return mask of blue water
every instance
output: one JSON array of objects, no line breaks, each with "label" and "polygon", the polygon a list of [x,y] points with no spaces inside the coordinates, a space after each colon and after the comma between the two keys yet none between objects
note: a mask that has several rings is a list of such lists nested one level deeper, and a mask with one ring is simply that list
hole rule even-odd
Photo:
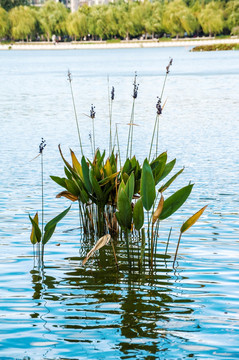
[{"label": "blue water", "polygon": [[[8,51],[0,53],[1,142],[0,205],[0,359],[106,359],[239,359],[239,261],[239,222],[238,218],[239,194],[238,102],[239,86],[239,53],[235,51],[200,53],[192,53],[186,48],[159,49],[58,51]],[[32,247],[29,240],[31,229],[28,217],[41,208],[40,159],[30,161],[38,152],[38,147],[42,136],[48,142],[44,154],[45,218],[50,219],[69,205],[68,200],[54,198],[60,190],[48,175],[63,175],[63,165],[56,145],[60,143],[66,157],[69,157],[69,147],[80,154],[67,74],[68,69],[72,71],[74,92],[85,154],[91,155],[89,135],[92,131],[88,116],[91,104],[95,104],[97,144],[102,149],[108,147],[108,75],[110,86],[114,84],[116,96],[113,111],[113,123],[117,122],[122,149],[126,148],[128,125],[132,101],[132,86],[134,71],[138,73],[139,92],[135,110],[135,138],[133,150],[142,161],[148,154],[155,114],[155,104],[161,92],[166,66],[171,56],[173,63],[166,85],[164,96],[167,100],[160,123],[160,151],[168,150],[168,159],[178,158],[175,172],[185,165],[184,172],[171,188],[175,190],[191,181],[195,184],[191,197],[180,211],[162,223],[157,253],[164,254],[169,228],[173,228],[167,259],[159,259],[155,273],[129,274],[122,265],[118,273],[112,261],[112,252],[109,246],[83,268],[80,261],[89,247],[82,234],[79,225],[77,204],[73,204],[71,211],[58,226],[56,232],[46,247],[44,269],[39,269],[34,261]],[[171,267],[181,223],[207,203],[208,208],[198,222],[182,237],[176,268]]]}]

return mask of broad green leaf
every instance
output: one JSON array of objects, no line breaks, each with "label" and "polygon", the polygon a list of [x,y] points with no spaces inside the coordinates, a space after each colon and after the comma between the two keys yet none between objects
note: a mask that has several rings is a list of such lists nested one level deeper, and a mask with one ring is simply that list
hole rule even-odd
[{"label": "broad green leaf", "polygon": [[183,168],[178,172],[163,185],[158,191],[162,193],[163,192],[169,187],[172,183],[184,170],[184,168]]},{"label": "broad green leaf", "polygon": [[144,213],[142,199],[140,198],[135,204],[133,212],[133,219],[134,225],[136,229],[136,230],[140,230],[142,227],[144,223]]},{"label": "broad green leaf", "polygon": [[175,165],[176,161],[176,159],[173,160],[166,164],[164,169],[163,173],[159,179],[158,182],[162,181],[172,170]]},{"label": "broad green leaf", "polygon": [[134,194],[134,184],[135,180],[134,173],[132,172],[126,184],[125,189],[126,194],[127,194],[130,201],[130,203]]},{"label": "broad green leaf", "polygon": [[44,245],[49,241],[53,234],[55,230],[56,226],[56,225],[51,227],[46,231],[45,230],[44,235],[42,241],[43,245]]},{"label": "broad green leaf", "polygon": [[73,176],[71,172],[66,168],[68,167],[64,167],[64,171],[67,178],[68,179],[72,180]]},{"label": "broad green leaf", "polygon": [[71,207],[70,205],[69,207],[54,218],[47,223],[44,228],[45,232],[49,231],[50,229],[51,228],[57,225],[57,224],[69,211]]},{"label": "broad green leaf", "polygon": [[152,171],[147,159],[145,159],[143,165],[141,177],[140,195],[141,195],[144,208],[148,211],[150,210],[154,202],[156,194],[155,189],[155,183]]},{"label": "broad green leaf", "polygon": [[82,169],[83,175],[84,184],[86,189],[90,194],[92,190],[92,188],[91,183],[89,177],[89,168],[87,164],[84,155],[81,160]]},{"label": "broad green leaf", "polygon": [[164,201],[163,211],[159,217],[160,220],[166,219],[179,209],[187,199],[191,192],[193,185],[193,183],[182,188],[176,192]]},{"label": "broad green leaf", "polygon": [[131,203],[125,191],[123,189],[118,196],[117,207],[119,211],[121,224],[121,226],[123,226],[125,228],[131,229],[132,212]]},{"label": "broad green leaf", "polygon": [[164,171],[167,159],[167,152],[165,152],[161,154],[150,164],[152,170],[155,182],[155,185],[157,185]]},{"label": "broad green leaf", "polygon": [[65,178],[61,178],[56,176],[51,176],[49,177],[59,185],[62,187],[66,188]]},{"label": "broad green leaf", "polygon": [[129,176],[126,172],[122,173],[121,171],[122,176],[121,174],[121,177],[125,184],[126,184],[129,178]]},{"label": "broad green leaf", "polygon": [[181,233],[183,233],[189,229],[200,217],[203,213],[207,206],[207,205],[205,206],[192,216],[182,225],[181,230],[180,228]]},{"label": "broad green leaf", "polygon": [[152,220],[152,224],[153,226],[158,219],[163,209],[164,199],[163,195],[161,193],[161,197],[156,210],[153,215]]},{"label": "broad green leaf", "polygon": [[125,184],[123,180],[122,180],[119,187],[118,192],[118,198],[119,196],[121,191],[124,190],[125,190],[126,185]]},{"label": "broad green leaf", "polygon": [[106,184],[115,178],[119,173],[120,172],[109,175],[111,176],[106,177],[103,179],[99,181],[99,185],[102,186]]},{"label": "broad green leaf", "polygon": [[125,162],[124,166],[123,164],[122,174],[125,173],[129,175],[131,168],[131,164],[129,159],[128,158]]},{"label": "broad green leaf", "polygon": [[91,185],[93,189],[93,191],[96,195],[98,202],[102,202],[102,201],[104,197],[104,195],[100,186],[94,175],[93,169],[91,169],[89,174],[89,178]]},{"label": "broad green leaf", "polygon": [[32,242],[32,233],[33,235],[33,241],[37,241],[32,244],[35,244],[37,242],[39,243],[41,240],[41,235],[42,237],[41,231],[38,225],[38,213],[36,213],[33,219],[32,219],[30,215],[29,214],[29,218],[32,224],[32,231],[31,236],[30,238]]},{"label": "broad green leaf", "polygon": [[80,192],[80,190],[76,184],[73,180],[70,180],[66,179],[65,183],[66,181],[67,190],[72,194],[78,197]]}]

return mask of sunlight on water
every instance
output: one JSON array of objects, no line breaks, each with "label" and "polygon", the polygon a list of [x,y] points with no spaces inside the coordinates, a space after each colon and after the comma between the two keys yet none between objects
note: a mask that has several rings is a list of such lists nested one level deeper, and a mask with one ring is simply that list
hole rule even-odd
[{"label": "sunlight on water", "polygon": [[[0,220],[0,258],[0,359],[139,359],[239,359],[239,292],[238,288],[239,272],[238,172],[239,168],[238,139],[238,105],[239,81],[238,52],[191,53],[183,48],[166,49],[108,50],[2,52],[0,73],[1,121],[1,138],[0,147],[1,159]],[[172,187],[174,191],[190,181],[196,182],[191,196],[181,211],[161,224],[156,268],[153,274],[146,270],[141,273],[127,271],[124,244],[117,244],[117,255],[120,262],[119,273],[115,267],[110,245],[100,251],[98,256],[82,267],[81,262],[91,244],[84,239],[79,226],[77,204],[73,205],[71,211],[58,226],[55,234],[46,247],[45,266],[40,270],[34,260],[29,238],[31,229],[28,216],[41,208],[40,189],[40,164],[38,160],[30,161],[38,152],[38,146],[43,136],[47,142],[45,153],[45,217],[50,219],[68,205],[68,200],[54,199],[59,190],[48,175],[62,176],[63,166],[56,146],[61,143],[65,155],[69,156],[69,146],[79,154],[79,149],[69,88],[66,76],[69,67],[73,76],[73,85],[85,152],[90,155],[89,134],[92,128],[88,118],[91,104],[96,105],[96,120],[97,146],[107,148],[108,134],[107,74],[115,88],[116,96],[112,121],[120,123],[119,134],[122,147],[126,142],[127,123],[130,117],[132,86],[134,71],[138,71],[139,93],[136,105],[136,122],[139,126],[135,131],[134,150],[142,161],[148,152],[155,115],[155,105],[161,90],[165,68],[171,55],[174,60],[165,91],[166,106],[160,124],[160,150],[167,150],[169,159],[177,158],[176,171],[185,165],[185,171]],[[209,207],[196,225],[182,237],[176,268],[171,268],[181,223],[207,203]],[[164,256],[168,231],[172,225],[173,229],[168,251],[168,256]]]}]

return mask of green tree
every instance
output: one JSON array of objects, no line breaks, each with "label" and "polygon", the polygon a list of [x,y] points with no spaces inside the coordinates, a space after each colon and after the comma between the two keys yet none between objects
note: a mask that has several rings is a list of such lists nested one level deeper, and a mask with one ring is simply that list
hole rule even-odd
[{"label": "green tree", "polygon": [[209,36],[215,35],[221,32],[222,32],[224,24],[223,17],[223,10],[221,5],[220,2],[217,2],[213,1],[209,3],[201,10],[201,11],[198,17],[199,22],[205,34],[209,34]]},{"label": "green tree", "polygon": [[18,6],[20,7],[15,7],[10,10],[9,13],[9,18],[11,26],[11,33],[12,37],[16,40],[23,40],[27,39],[34,34],[36,23],[35,13],[30,7],[26,6]]},{"label": "green tree", "polygon": [[6,37],[9,33],[10,27],[10,23],[9,21],[8,14],[4,9],[0,7],[0,38]]},{"label": "green tree", "polygon": [[163,26],[167,32],[171,33],[172,36],[182,36],[186,31],[188,35],[194,33],[197,27],[197,20],[190,9],[186,6],[183,0],[174,0],[165,5],[165,10],[163,16]]},{"label": "green tree", "polygon": [[60,35],[66,32],[66,21],[68,13],[68,11],[64,5],[62,3],[58,2],[57,3],[53,0],[48,0],[43,6],[40,10],[39,13],[39,21],[43,32],[47,38],[48,42],[53,34],[58,35]]},{"label": "green tree", "polygon": [[117,5],[117,19],[118,31],[119,35],[127,40],[129,40],[130,35],[134,35],[135,34],[135,30],[132,17],[132,10],[137,4],[135,6],[135,3],[129,2],[128,3],[122,2]]},{"label": "green tree", "polygon": [[69,15],[66,22],[66,26],[68,33],[71,37],[74,37],[75,41],[79,36],[81,39],[85,36],[87,36],[88,32],[87,16],[85,14],[80,11],[76,11],[76,12],[69,14]]},{"label": "green tree", "polygon": [[226,24],[228,28],[232,34],[235,33],[236,28],[238,28],[239,31],[239,0],[231,0],[226,4],[225,13],[226,20]]},{"label": "green tree", "polygon": [[25,5],[29,5],[29,2],[26,0],[0,0],[0,7],[4,8],[7,12],[8,11],[13,8],[16,7],[20,6],[20,5],[24,6]]}]

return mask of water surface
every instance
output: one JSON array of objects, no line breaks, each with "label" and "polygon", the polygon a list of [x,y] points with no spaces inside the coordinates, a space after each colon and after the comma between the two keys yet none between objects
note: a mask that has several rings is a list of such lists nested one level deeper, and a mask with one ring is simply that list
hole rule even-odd
[{"label": "water surface", "polygon": [[[165,49],[86,50],[80,51],[12,51],[0,53],[1,140],[0,145],[1,162],[0,181],[0,258],[0,359],[6,359],[74,359],[239,359],[239,354],[239,292],[238,207],[239,203],[238,186],[239,161],[238,146],[239,129],[238,121],[239,67],[238,51],[190,53],[187,48]],[[55,198],[60,189],[49,179],[49,175],[63,175],[63,166],[56,146],[60,143],[67,157],[69,146],[80,155],[69,86],[66,75],[69,68],[72,72],[73,86],[85,153],[90,156],[90,141],[91,125],[88,116],[91,104],[95,104],[97,144],[102,149],[108,146],[108,128],[107,75],[110,84],[115,86],[116,97],[113,112],[113,121],[119,123],[119,134],[122,148],[126,148],[127,133],[132,101],[132,86],[134,71],[138,73],[139,93],[136,104],[136,121],[134,151],[141,160],[148,154],[155,114],[155,105],[162,88],[165,70],[170,57],[174,58],[173,65],[167,81],[164,97],[167,101],[160,124],[160,151],[167,150],[169,159],[177,158],[176,171],[185,165],[185,171],[172,187],[174,191],[190,181],[196,182],[191,197],[180,211],[161,225],[158,253],[164,254],[168,231],[172,225],[173,230],[167,258],[159,258],[156,271],[152,277],[147,271],[143,274],[130,274],[125,270],[124,261],[119,272],[115,269],[110,246],[82,268],[81,260],[88,248],[79,228],[77,204],[73,205],[71,211],[58,227],[46,249],[44,270],[38,269],[32,255],[28,214],[32,215],[41,208],[40,187],[40,160],[29,161],[37,154],[41,136],[47,140],[47,146],[44,152],[46,218],[50,219],[65,208],[69,201]],[[201,220],[182,238],[176,269],[172,269],[172,260],[181,223],[206,203],[208,207]]]}]

